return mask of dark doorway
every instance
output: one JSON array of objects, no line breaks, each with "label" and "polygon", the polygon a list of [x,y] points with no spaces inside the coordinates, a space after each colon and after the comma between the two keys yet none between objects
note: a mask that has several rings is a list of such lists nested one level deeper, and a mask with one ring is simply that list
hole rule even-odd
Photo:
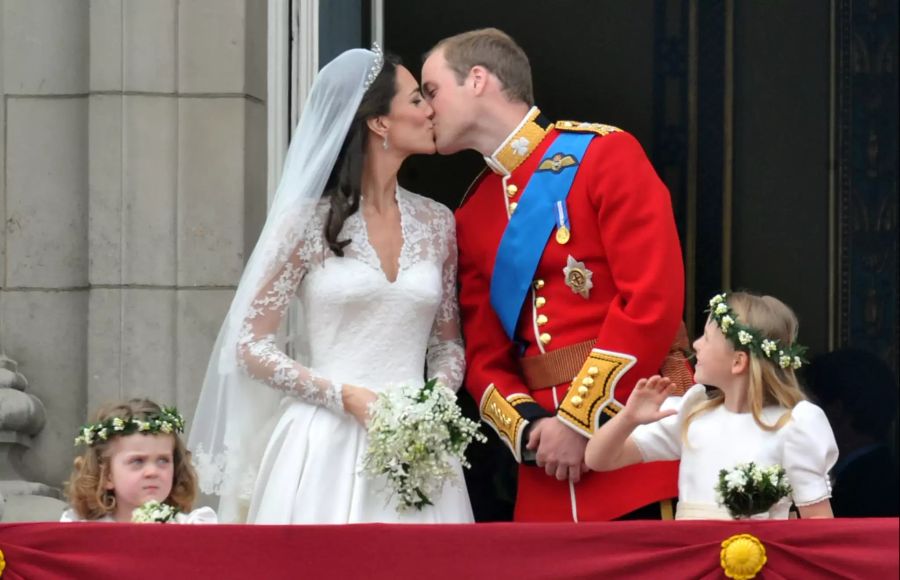
[{"label": "dark doorway", "polygon": [[[418,78],[424,54],[440,39],[466,30],[494,26],[510,34],[527,52],[532,66],[536,103],[550,120],[598,121],[620,127],[635,135],[653,160],[657,135],[661,134],[655,122],[665,111],[656,100],[661,91],[654,66],[655,52],[661,48],[656,41],[655,0],[603,3],[567,0],[548,3],[535,0],[492,2],[461,0],[449,6],[401,0],[385,3],[385,48],[398,55]],[[465,474],[477,521],[510,520],[515,496],[515,465],[508,450],[489,432],[490,443],[470,447],[471,470]],[[479,154],[470,151],[447,157],[429,155],[408,160],[399,176],[404,187],[438,200],[455,209],[469,185],[485,165]],[[677,182],[675,203],[680,229],[684,232],[683,171],[666,173]],[[477,417],[477,404],[463,391],[459,397],[467,415]],[[684,108],[684,82],[673,96],[674,108]],[[682,153],[684,143],[668,143]],[[684,50],[673,57],[676,61],[687,56]],[[682,124],[687,116],[678,111]]]}]

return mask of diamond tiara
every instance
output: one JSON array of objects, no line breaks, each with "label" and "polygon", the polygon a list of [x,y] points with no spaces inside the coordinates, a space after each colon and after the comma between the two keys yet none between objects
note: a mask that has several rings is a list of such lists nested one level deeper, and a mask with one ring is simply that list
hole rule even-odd
[{"label": "diamond tiara", "polygon": [[364,89],[368,89],[373,83],[382,70],[384,62],[384,54],[381,48],[377,42],[373,42],[371,50],[374,54],[375,58],[369,69],[364,85]]}]

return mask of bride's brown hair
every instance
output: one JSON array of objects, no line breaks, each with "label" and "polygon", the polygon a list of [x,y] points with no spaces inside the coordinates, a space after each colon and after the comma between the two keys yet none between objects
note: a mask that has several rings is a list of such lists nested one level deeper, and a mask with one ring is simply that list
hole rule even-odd
[{"label": "bride's brown hair", "polygon": [[[81,455],[75,458],[72,473],[65,485],[65,494],[71,506],[81,519],[97,520],[113,512],[116,507],[115,490],[107,490],[105,485],[110,475],[110,451],[111,440],[98,441],[92,445],[87,445]],[[184,512],[190,511],[197,494],[197,476],[190,459],[190,454],[177,434],[171,433],[174,441],[173,458],[174,475],[171,492],[164,502]],[[114,403],[101,407],[93,417],[91,423],[103,422],[118,417],[127,421],[133,418],[143,420],[160,413],[162,409],[155,403],[146,399],[133,399],[123,403]]]},{"label": "bride's brown hair", "polygon": [[343,256],[343,250],[352,240],[337,240],[346,219],[358,210],[360,200],[362,171],[369,131],[367,121],[372,118],[389,114],[391,102],[396,93],[396,69],[401,63],[399,57],[385,52],[383,68],[364,95],[342,146],[337,160],[326,183],[324,194],[330,198],[330,207],[325,226],[325,238],[331,250],[338,256]]}]

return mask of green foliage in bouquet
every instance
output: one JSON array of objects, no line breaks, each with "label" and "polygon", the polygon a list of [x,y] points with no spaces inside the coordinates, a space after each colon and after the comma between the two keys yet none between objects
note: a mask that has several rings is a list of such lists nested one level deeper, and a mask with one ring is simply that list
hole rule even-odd
[{"label": "green foliage in bouquet", "polygon": [[170,505],[153,500],[146,502],[132,511],[132,523],[167,523],[174,520],[179,511],[179,509]]},{"label": "green foliage in bouquet", "polygon": [[753,462],[739,464],[729,470],[724,469],[720,470],[717,484],[715,488],[719,498],[719,503],[727,509],[734,518],[745,518],[755,514],[766,512],[781,499],[790,495],[792,490],[783,467],[777,464],[764,469],[759,467]]},{"label": "green foliage in bouquet", "polygon": [[484,442],[487,438],[479,432],[478,424],[462,415],[454,392],[433,379],[420,388],[405,386],[381,392],[371,407],[371,419],[369,423],[369,445],[363,461],[363,473],[373,478],[384,476],[391,496],[398,496],[397,510],[401,512],[411,509],[420,510],[433,503],[446,481],[455,479],[455,463],[469,467],[464,455],[466,449],[473,440]]}]

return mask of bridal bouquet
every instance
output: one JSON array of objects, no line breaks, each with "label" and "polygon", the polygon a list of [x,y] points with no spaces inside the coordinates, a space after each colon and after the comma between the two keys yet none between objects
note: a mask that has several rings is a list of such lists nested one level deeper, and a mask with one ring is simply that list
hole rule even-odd
[{"label": "bridal bouquet", "polygon": [[179,510],[173,506],[153,500],[150,500],[132,511],[132,523],[167,523],[174,520]]},{"label": "bridal bouquet", "polygon": [[391,496],[398,496],[397,510],[401,512],[414,508],[419,510],[428,505],[439,495],[445,481],[455,479],[454,460],[465,467],[470,467],[464,456],[465,449],[474,440],[484,442],[487,438],[479,432],[477,423],[463,416],[457,404],[454,392],[433,379],[420,388],[405,386],[380,393],[371,407],[368,450],[363,460],[363,472],[371,478],[385,476]]},{"label": "bridal bouquet", "polygon": [[729,470],[720,470],[716,491],[719,497],[719,503],[728,509],[734,519],[747,518],[755,514],[766,512],[781,499],[790,495],[792,489],[788,481],[784,468],[777,464],[764,469],[759,467],[753,462],[739,464]]}]

